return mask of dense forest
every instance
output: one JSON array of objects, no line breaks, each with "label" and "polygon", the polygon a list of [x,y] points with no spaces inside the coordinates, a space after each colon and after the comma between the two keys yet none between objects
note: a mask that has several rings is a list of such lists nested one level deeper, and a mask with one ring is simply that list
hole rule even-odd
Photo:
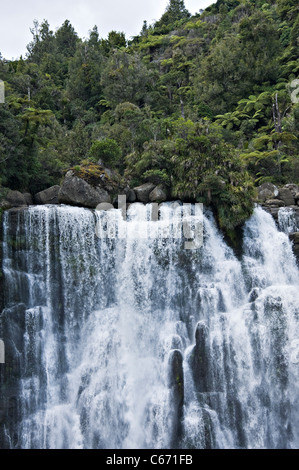
[{"label": "dense forest", "polygon": [[8,188],[35,193],[61,181],[68,168],[82,168],[94,173],[99,159],[115,170],[133,187],[148,181],[165,185],[171,198],[203,202],[214,207],[219,224],[229,231],[243,222],[252,212],[257,185],[268,181],[278,184],[299,182],[299,83],[299,6],[297,0],[220,0],[204,11],[191,17],[182,0],[171,0],[160,20],[151,25],[144,21],[140,34],[129,41],[122,32],[111,31],[106,39],[102,39],[95,25],[87,40],[80,39],[68,19],[54,33],[48,22],[33,22],[32,37],[26,56],[10,61],[0,56],[0,77],[5,83],[6,102],[0,105],[0,192]]}]

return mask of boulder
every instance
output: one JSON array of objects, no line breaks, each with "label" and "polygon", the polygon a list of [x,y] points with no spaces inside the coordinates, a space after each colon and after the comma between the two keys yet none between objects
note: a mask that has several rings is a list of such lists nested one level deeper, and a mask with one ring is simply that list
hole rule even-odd
[{"label": "boulder", "polygon": [[267,182],[265,183],[264,183],[258,187],[258,197],[259,201],[264,202],[268,199],[273,199],[277,197],[279,192],[278,187],[271,183]]},{"label": "boulder", "polygon": [[285,205],[285,204],[282,200],[278,199],[269,199],[265,201],[264,205],[270,206],[273,207],[284,207]]},{"label": "boulder", "polygon": [[160,184],[153,189],[149,195],[149,201],[152,202],[159,202],[157,203],[165,202],[167,199],[167,192],[165,188],[162,184]]},{"label": "boulder", "polygon": [[23,193],[23,195],[28,206],[29,205],[33,205],[33,198],[31,194],[29,193]]},{"label": "boulder", "polygon": [[151,183],[146,183],[142,185],[134,188],[134,191],[136,195],[137,201],[145,203],[148,203],[149,201],[149,196],[155,187],[155,185]]},{"label": "boulder", "polygon": [[299,186],[295,184],[291,183],[293,184],[287,184],[283,187],[289,189],[292,193],[295,198],[295,196],[298,192],[299,194]]},{"label": "boulder", "polygon": [[6,195],[5,199],[9,205],[10,207],[14,207],[27,206],[27,204],[26,200],[24,196],[21,192],[12,190],[9,190]]},{"label": "boulder", "polygon": [[127,199],[128,204],[129,203],[133,203],[136,202],[136,194],[134,190],[133,189],[129,189],[126,195]]},{"label": "boulder", "polygon": [[74,170],[69,170],[66,174],[62,185],[59,191],[58,195],[58,199],[59,203],[63,203],[73,205],[94,208],[101,203],[111,203],[111,198],[107,190],[103,188],[100,180],[97,185],[93,185],[89,183],[82,178],[76,176]]},{"label": "boulder", "polygon": [[285,204],[287,206],[295,205],[295,192],[294,195],[290,188],[289,188],[285,186],[284,187],[279,189],[278,199],[282,200]]},{"label": "boulder", "polygon": [[34,198],[36,204],[44,205],[45,204],[59,204],[58,198],[58,194],[60,189],[60,187],[58,184],[40,192],[35,195]]}]

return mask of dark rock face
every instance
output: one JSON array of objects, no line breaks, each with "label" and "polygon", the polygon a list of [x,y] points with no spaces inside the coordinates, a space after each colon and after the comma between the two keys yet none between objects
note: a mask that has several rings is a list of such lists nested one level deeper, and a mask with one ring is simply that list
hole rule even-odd
[{"label": "dark rock face", "polygon": [[167,192],[165,188],[162,184],[160,184],[153,189],[149,195],[149,201],[151,202],[155,202],[159,203],[164,202],[167,200]]},{"label": "dark rock face", "polygon": [[60,186],[58,184],[40,192],[35,195],[34,199],[36,204],[58,204],[59,202],[58,198],[58,194],[60,190]]},{"label": "dark rock face", "polygon": [[136,202],[136,195],[134,190],[133,189],[129,189],[126,195],[127,199],[128,204],[129,203],[133,203]]},{"label": "dark rock face", "polygon": [[208,330],[207,326],[203,323],[198,323],[195,334],[196,344],[194,347],[192,358],[192,364],[193,376],[196,388],[200,392],[209,392],[210,390],[208,375],[209,366],[208,347]]},{"label": "dark rock face", "polygon": [[299,260],[299,232],[294,232],[289,235],[290,240],[293,242],[293,251],[298,260]]},{"label": "dark rock face", "polygon": [[[232,372],[230,363],[232,351],[229,348],[229,344],[223,343],[223,374],[215,363],[215,359],[218,355],[218,350],[211,344],[209,336],[209,328],[204,322],[199,322],[196,328],[195,337],[196,343],[189,357],[189,363],[193,376],[194,384],[199,403],[202,405],[202,414],[205,442],[205,449],[214,448],[215,442],[215,435],[212,421],[206,405],[219,411],[219,415],[224,421],[228,418],[231,428],[235,430],[240,447],[246,447],[244,432],[242,426],[242,417],[243,413],[241,403],[237,394],[236,378]],[[225,393],[227,398],[228,407],[226,416],[221,416],[221,394]],[[223,317],[223,328],[225,331],[225,321]]]},{"label": "dark rock face", "polygon": [[155,187],[155,185],[151,183],[146,183],[138,187],[135,187],[134,189],[136,196],[138,202],[148,203],[150,199],[149,198],[150,194],[153,190]]},{"label": "dark rock face", "polygon": [[22,367],[22,352],[24,348],[23,338],[24,334],[25,312],[25,304],[20,304],[14,307],[5,309],[1,314],[0,323],[0,337],[5,338],[5,363],[0,365],[0,448],[9,448],[11,444],[7,439],[7,430],[13,440],[12,444],[17,447],[17,440],[16,423],[18,422],[20,398],[19,387],[19,381],[20,371]]},{"label": "dark rock face", "polygon": [[72,205],[76,205],[85,207],[94,208],[101,203],[111,203],[111,197],[106,189],[104,189],[99,183],[97,186],[93,186],[83,179],[76,176],[72,170],[69,170],[66,174],[64,181],[59,191],[58,195],[58,199],[59,203],[63,203]]},{"label": "dark rock face", "polygon": [[[0,311],[0,338],[5,339],[5,363],[0,365],[0,448],[9,448],[12,446],[18,447],[18,439],[16,425],[19,420],[20,406],[20,399],[19,384],[20,372],[24,366],[23,362],[24,342],[25,320],[25,313],[26,307],[24,303],[20,302],[12,303],[7,290],[3,291],[3,305],[7,307]],[[26,240],[25,233],[21,232],[17,233],[18,222],[22,217],[27,208],[21,207],[15,207],[9,210],[10,221],[7,240],[9,244],[10,248],[13,252],[21,251],[24,247]],[[28,287],[25,282],[18,285],[14,285],[14,287],[17,298],[22,294],[21,290],[28,292]],[[11,441],[8,440],[8,433],[11,437]]]},{"label": "dark rock face", "polygon": [[178,447],[182,437],[182,423],[183,415],[184,393],[184,385],[183,362],[183,357],[181,351],[177,350],[171,350],[169,358],[169,362],[168,385],[170,389],[171,417],[170,415],[171,429],[171,434],[170,441],[172,449]]},{"label": "dark rock face", "polygon": [[[209,406],[211,405],[210,400],[213,395],[214,387],[210,375],[211,368],[209,363],[210,359],[209,342],[209,335],[208,328],[205,323],[199,322],[196,328],[195,337],[196,343],[189,358],[189,362],[193,377],[195,389],[198,397],[199,402],[202,406],[207,402]],[[210,416],[204,406],[201,408],[202,414],[205,442],[205,448],[209,449],[213,447],[214,436],[213,433],[213,427]]]}]

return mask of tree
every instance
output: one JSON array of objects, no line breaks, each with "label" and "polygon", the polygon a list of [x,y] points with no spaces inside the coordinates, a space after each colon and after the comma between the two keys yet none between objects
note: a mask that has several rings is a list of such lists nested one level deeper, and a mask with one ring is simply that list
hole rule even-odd
[{"label": "tree", "polygon": [[43,58],[44,54],[53,53],[55,45],[54,36],[53,31],[51,31],[48,21],[44,20],[40,25],[36,19],[33,23],[33,28],[30,29],[31,34],[33,35],[33,39],[27,47],[29,60],[34,62],[40,64]]},{"label": "tree", "polygon": [[157,28],[165,26],[170,26],[174,25],[174,23],[180,20],[187,19],[192,15],[189,12],[186,8],[184,2],[184,0],[170,0],[165,12],[162,16],[160,20],[156,22],[155,27]]},{"label": "tree", "polygon": [[98,104],[102,94],[101,80],[101,76],[104,65],[104,57],[99,42],[96,38],[96,32],[94,29],[88,41],[78,42],[75,54],[70,60],[69,65],[67,87],[68,97],[70,101],[75,100],[80,100],[82,112],[93,107],[100,109]]},{"label": "tree", "polygon": [[139,54],[129,54],[125,51],[121,50],[114,50],[110,55],[106,66],[103,71],[101,78],[101,84],[103,87],[103,94],[113,107],[122,102],[129,102],[140,106],[144,104],[146,97],[147,88],[150,81],[150,73],[147,69]]},{"label": "tree", "polygon": [[234,148],[223,140],[220,129],[217,125],[205,123],[197,125],[195,134],[191,133],[184,139],[176,139],[175,152],[172,158],[173,166],[173,195],[180,198],[200,201],[212,206],[216,215],[219,225],[223,230],[229,233],[244,222],[253,212],[254,184],[252,177],[246,172],[245,165]]},{"label": "tree", "polygon": [[100,160],[104,165],[116,167],[119,163],[119,160],[121,156],[121,150],[116,141],[112,139],[104,139],[93,142],[89,150],[89,154],[93,161],[97,163]]},{"label": "tree", "polygon": [[232,30],[210,48],[208,55],[198,62],[198,66],[194,70],[195,92],[204,102],[209,104],[214,114],[222,114],[231,111],[231,107],[235,106],[240,99],[246,98],[251,94],[254,87],[260,87],[263,83],[275,84],[279,76],[280,70],[277,61],[281,46],[278,39],[277,27],[274,21],[268,18],[265,13],[258,11],[251,16],[243,18],[238,25],[238,34]]},{"label": "tree", "polygon": [[170,187],[171,181],[172,164],[171,160],[174,150],[174,142],[165,140],[157,141],[152,140],[145,143],[143,151],[139,154],[138,152],[133,152],[126,157],[126,176],[133,181],[133,184],[143,183],[145,181],[149,181],[158,184],[163,183]]},{"label": "tree", "polygon": [[65,20],[61,27],[56,31],[55,38],[57,50],[61,54],[66,57],[72,57],[75,53],[77,43],[79,39],[77,34],[74,29],[69,20]]},{"label": "tree", "polygon": [[116,49],[125,48],[127,44],[126,38],[125,37],[125,33],[121,32],[112,31],[108,33],[108,39],[106,40],[102,40],[102,46],[106,51],[108,54],[111,49]]}]

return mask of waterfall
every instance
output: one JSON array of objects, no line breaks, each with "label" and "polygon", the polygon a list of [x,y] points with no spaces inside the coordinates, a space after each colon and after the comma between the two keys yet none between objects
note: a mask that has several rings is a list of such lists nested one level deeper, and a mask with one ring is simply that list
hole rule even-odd
[{"label": "waterfall", "polygon": [[175,220],[172,204],[161,205],[159,221],[151,220],[152,205],[131,204],[125,222],[119,209],[102,212],[67,206],[38,206],[5,212],[3,227],[3,268],[5,279],[5,308],[1,314],[2,336],[16,364],[17,401],[14,416],[0,428],[4,446],[14,448],[104,448],[108,449],[223,448],[299,448],[299,442],[299,274],[288,236],[277,229],[271,216],[258,207],[244,228],[242,259],[238,259],[224,240],[209,212],[204,213],[202,248],[185,250],[184,239],[168,229],[169,221]]},{"label": "waterfall", "polygon": [[289,234],[298,230],[298,219],[297,215],[292,207],[283,207],[279,209],[278,214],[278,225],[281,231],[285,232],[285,233]]}]

